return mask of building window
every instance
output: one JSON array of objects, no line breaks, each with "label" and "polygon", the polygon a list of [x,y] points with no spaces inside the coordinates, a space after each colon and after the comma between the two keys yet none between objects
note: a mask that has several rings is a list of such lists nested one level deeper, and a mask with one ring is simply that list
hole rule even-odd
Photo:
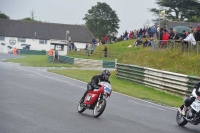
[{"label": "building window", "polygon": [[47,44],[47,40],[39,40],[39,44]]},{"label": "building window", "polygon": [[4,41],[5,39],[5,37],[4,36],[0,36],[0,41]]},{"label": "building window", "polygon": [[26,42],[26,39],[24,38],[18,38],[18,42]]}]

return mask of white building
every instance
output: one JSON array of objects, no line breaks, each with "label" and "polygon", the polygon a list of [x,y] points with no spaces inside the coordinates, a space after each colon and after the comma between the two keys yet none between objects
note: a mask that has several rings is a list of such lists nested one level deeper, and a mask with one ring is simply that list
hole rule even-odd
[{"label": "white building", "polygon": [[47,23],[31,21],[15,20],[4,19],[0,19],[0,53],[7,53],[10,51],[15,47],[18,49],[36,50],[40,51],[43,50],[48,51],[51,49],[59,50],[59,55],[66,55],[67,53],[67,46],[69,41],[73,41],[77,49],[81,49],[85,48],[86,43],[90,43],[93,35],[90,31],[89,29],[84,26],[80,25],[54,24],[56,23]]}]

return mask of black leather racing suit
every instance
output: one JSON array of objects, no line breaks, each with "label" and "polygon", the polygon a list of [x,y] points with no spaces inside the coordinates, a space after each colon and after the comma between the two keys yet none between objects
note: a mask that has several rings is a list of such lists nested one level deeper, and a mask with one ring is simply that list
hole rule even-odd
[{"label": "black leather racing suit", "polygon": [[106,82],[110,83],[110,81],[105,79],[104,79],[102,75],[96,75],[92,77],[91,82],[90,81],[87,85],[87,89],[83,96],[81,100],[82,103],[84,99],[88,92],[89,91],[93,91],[95,89],[99,89],[99,87],[98,83],[101,82],[105,81]]}]

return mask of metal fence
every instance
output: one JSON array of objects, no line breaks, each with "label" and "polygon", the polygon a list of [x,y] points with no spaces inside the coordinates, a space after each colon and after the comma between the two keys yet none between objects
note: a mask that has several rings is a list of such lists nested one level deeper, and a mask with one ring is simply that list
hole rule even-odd
[{"label": "metal fence", "polygon": [[116,52],[107,52],[96,50],[95,51],[91,50],[86,50],[82,49],[79,51],[74,51],[76,50],[71,51],[72,54],[79,55],[83,55],[93,57],[108,58],[114,58],[118,56],[120,54]]},{"label": "metal fence", "polygon": [[149,68],[132,65],[122,64],[117,63],[116,66],[116,76],[119,78],[142,84],[148,86],[158,89],[168,92],[176,94],[183,96],[190,95],[192,91],[194,84],[198,82],[196,81],[200,81],[200,77],[195,77],[182,74],[175,73]]},{"label": "metal fence", "polygon": [[161,41],[151,41],[152,49],[153,50],[166,49],[177,50],[181,50],[183,52],[190,52],[200,54],[200,41],[196,42],[196,45],[193,45],[192,42],[182,42],[178,40],[171,40],[165,41],[159,40]]}]

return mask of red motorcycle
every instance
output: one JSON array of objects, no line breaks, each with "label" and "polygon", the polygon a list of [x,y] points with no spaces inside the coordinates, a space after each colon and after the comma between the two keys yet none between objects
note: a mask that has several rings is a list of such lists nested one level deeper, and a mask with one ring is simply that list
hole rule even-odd
[{"label": "red motorcycle", "polygon": [[99,85],[101,85],[100,89],[96,89],[92,91],[88,91],[88,93],[84,99],[84,101],[81,105],[79,102],[77,109],[79,113],[81,113],[85,111],[86,109],[93,110],[93,115],[96,119],[97,118],[104,112],[106,105],[106,100],[105,98],[109,97],[111,95],[112,91],[111,85],[107,82],[100,82]]}]

